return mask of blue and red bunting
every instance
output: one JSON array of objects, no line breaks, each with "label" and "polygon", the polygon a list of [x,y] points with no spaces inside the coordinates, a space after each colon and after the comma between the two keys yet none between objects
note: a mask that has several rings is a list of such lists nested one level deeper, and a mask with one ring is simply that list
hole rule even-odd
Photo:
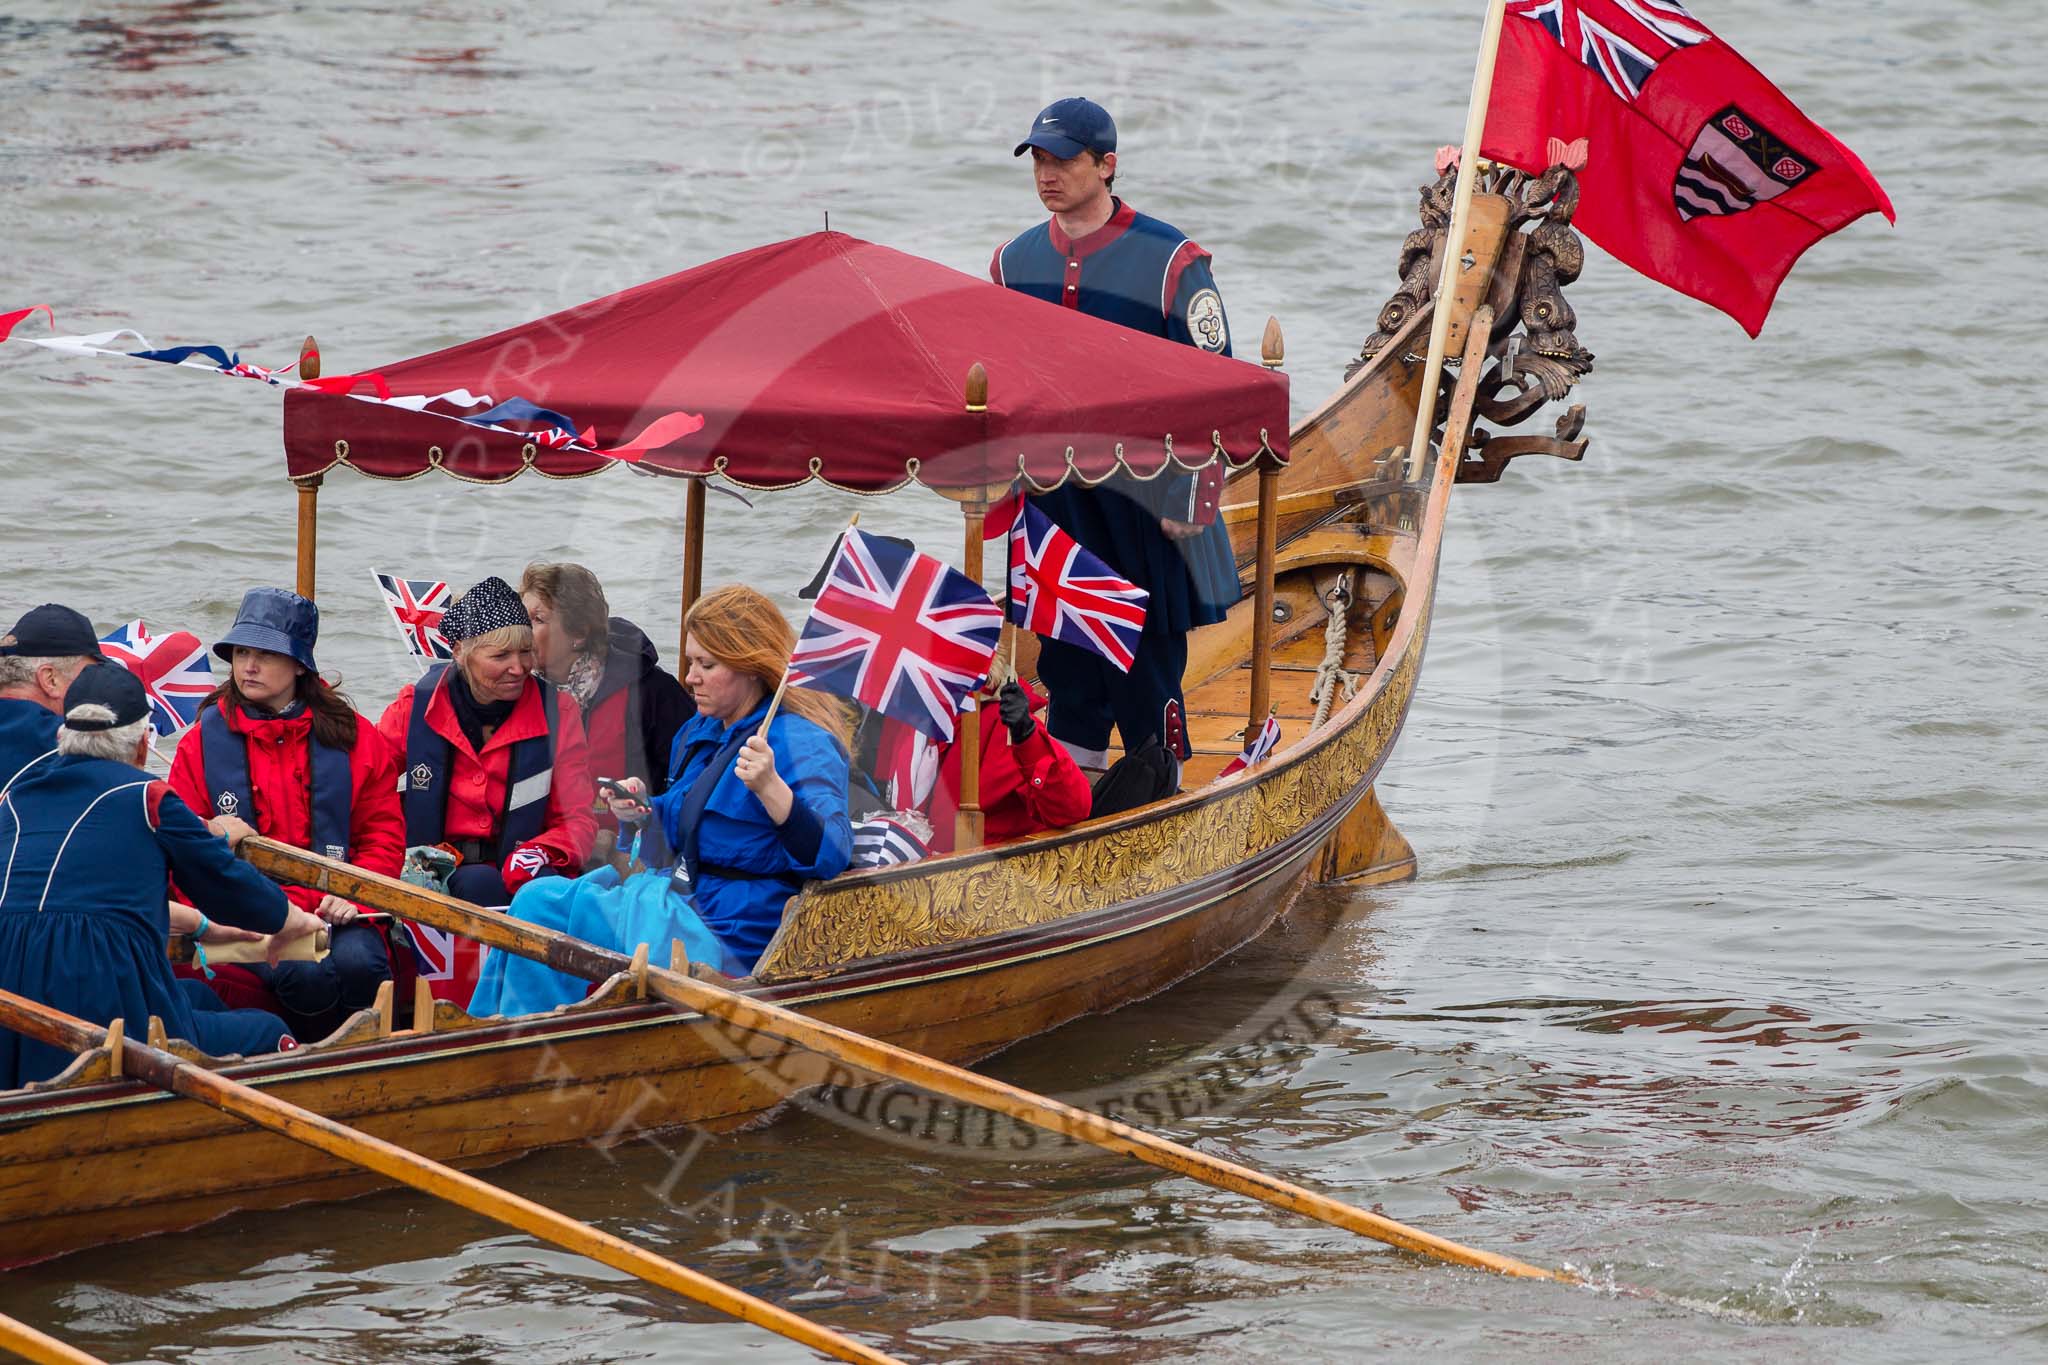
[{"label": "blue and red bunting", "polygon": [[[14,340],[77,356],[106,355],[202,370],[258,380],[274,387],[295,387],[393,405],[526,439],[550,450],[579,450],[628,463],[639,462],[647,452],[701,429],[705,420],[697,414],[673,412],[654,417],[636,436],[610,447],[599,447],[591,427],[579,431],[573,417],[517,396],[500,400],[459,389],[436,394],[394,396],[386,377],[378,371],[302,380],[291,376],[299,361],[273,369],[242,359],[238,351],[211,342],[159,348],[132,328],[69,336],[14,337],[15,329],[35,313],[42,312],[54,332],[54,313],[48,304],[40,304],[0,314],[0,341]],[[119,344],[132,337],[134,345]]]}]

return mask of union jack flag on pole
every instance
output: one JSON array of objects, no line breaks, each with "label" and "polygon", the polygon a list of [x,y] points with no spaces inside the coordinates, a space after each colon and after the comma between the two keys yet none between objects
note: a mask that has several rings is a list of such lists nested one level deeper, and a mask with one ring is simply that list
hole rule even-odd
[{"label": "union jack flag on pole", "polygon": [[940,740],[950,741],[968,693],[986,677],[1001,635],[1002,611],[978,584],[932,557],[850,528],[842,539],[789,664],[788,683],[846,696]]},{"label": "union jack flag on pole", "polygon": [[1281,729],[1277,716],[1269,714],[1252,740],[1240,754],[1228,762],[1218,775],[1219,781],[1257,764],[1269,756],[1279,744],[1281,737]]},{"label": "union jack flag on pole", "polygon": [[452,650],[437,627],[449,603],[450,591],[446,581],[415,580],[373,571],[379,590],[409,652],[415,658],[431,660],[452,659]]},{"label": "union jack flag on pole", "polygon": [[1028,500],[1010,530],[1010,619],[1035,634],[1094,651],[1128,673],[1146,618],[1149,593],[1116,574]]},{"label": "union jack flag on pole", "polygon": [[152,705],[151,719],[158,734],[168,737],[175,735],[196,721],[201,703],[214,687],[210,654],[194,634],[178,630],[162,636],[152,635],[141,619],[130,622],[101,640],[102,651],[109,659],[122,665],[142,682]]}]

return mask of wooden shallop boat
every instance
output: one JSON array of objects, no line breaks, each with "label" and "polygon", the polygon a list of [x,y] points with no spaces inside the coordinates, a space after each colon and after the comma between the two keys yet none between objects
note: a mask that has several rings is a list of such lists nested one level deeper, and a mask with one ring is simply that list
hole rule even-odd
[{"label": "wooden shallop boat", "polygon": [[[1450,218],[1451,174],[1423,191],[1423,226],[1402,245],[1400,285],[1345,383],[1291,434],[1291,461],[1238,471],[1232,487],[1261,495],[1224,508],[1250,592],[1225,621],[1192,637],[1186,683],[1194,758],[1179,797],[1067,830],[812,884],[794,902],[744,991],[944,1060],[968,1063],[1088,1013],[1117,1009],[1201,970],[1270,927],[1310,880],[1372,884],[1412,876],[1415,858],[1372,794],[1413,699],[1431,616],[1447,502],[1454,482],[1491,481],[1519,454],[1583,455],[1575,406],[1550,436],[1486,434],[1476,419],[1512,426],[1566,394],[1589,365],[1559,288],[1577,275],[1580,247],[1568,224],[1577,190],[1567,170],[1536,177],[1486,172],[1450,314],[1455,377],[1440,386],[1435,457],[1411,469],[1406,458],[1424,384],[1434,270]],[[683,1123],[723,1130],[763,1118],[801,1090],[845,1079],[808,1054],[779,1051],[648,999],[627,974],[577,1005],[537,1018],[485,1021],[423,998],[409,1029],[396,1029],[388,999],[327,1040],[285,1055],[219,1064],[234,1078],[433,1158],[480,1165],[551,1145],[608,1140]],[[312,1151],[119,1076],[117,1055],[101,1048],[49,1083],[0,1095],[0,1265],[24,1264],[86,1246],[186,1228],[238,1210],[348,1197],[380,1183]],[[1270,710],[1288,738],[1265,762],[1219,780],[1252,721]],[[702,527],[702,492],[693,493],[692,531]],[[1268,360],[1278,363],[1277,329],[1268,328]]]}]

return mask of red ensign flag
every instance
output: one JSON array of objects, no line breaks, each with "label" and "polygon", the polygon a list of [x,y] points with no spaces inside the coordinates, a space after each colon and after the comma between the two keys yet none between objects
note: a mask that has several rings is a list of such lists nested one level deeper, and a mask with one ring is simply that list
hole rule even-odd
[{"label": "red ensign flag", "polygon": [[1547,169],[1549,139],[1590,141],[1574,226],[1632,268],[1731,314],[1753,336],[1759,333],[1781,281],[1809,246],[1872,210],[1896,221],[1890,199],[1862,162],[1675,0],[1508,0],[1481,154],[1534,174]]}]

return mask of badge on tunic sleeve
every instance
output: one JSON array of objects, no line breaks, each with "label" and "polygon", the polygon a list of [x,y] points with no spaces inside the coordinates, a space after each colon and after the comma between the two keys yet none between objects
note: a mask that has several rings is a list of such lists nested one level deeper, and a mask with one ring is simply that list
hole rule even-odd
[{"label": "badge on tunic sleeve", "polygon": [[1201,349],[1219,353],[1228,345],[1227,327],[1219,293],[1215,290],[1206,288],[1197,292],[1189,301],[1186,312],[1186,322],[1193,342]]}]

